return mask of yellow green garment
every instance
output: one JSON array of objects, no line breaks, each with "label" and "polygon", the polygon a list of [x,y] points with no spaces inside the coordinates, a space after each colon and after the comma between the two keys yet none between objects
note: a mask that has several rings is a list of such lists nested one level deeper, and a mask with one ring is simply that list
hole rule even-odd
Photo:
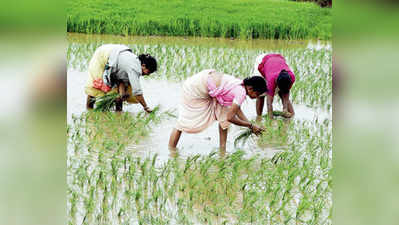
[{"label": "yellow green garment", "polygon": [[[106,44],[108,45],[103,45],[98,48],[95,52],[89,63],[88,70],[88,77],[87,82],[85,88],[85,93],[90,96],[96,97],[100,97],[106,94],[106,93],[100,90],[93,87],[93,81],[97,79],[102,79],[105,67],[108,61],[110,55],[115,45],[111,44]],[[126,101],[133,104],[137,104],[138,102],[134,95],[133,96],[131,85],[128,85],[127,92],[131,96]],[[109,93],[118,93],[117,88],[113,88]]]}]

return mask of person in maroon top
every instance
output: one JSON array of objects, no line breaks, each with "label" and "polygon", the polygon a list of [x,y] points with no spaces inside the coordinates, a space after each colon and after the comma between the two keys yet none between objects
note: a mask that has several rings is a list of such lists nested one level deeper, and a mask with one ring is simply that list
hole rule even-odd
[{"label": "person in maroon top", "polygon": [[[295,76],[294,74],[287,64],[285,59],[282,55],[278,54],[269,54],[262,58],[262,62],[258,66],[258,70],[265,79],[267,84],[268,91],[266,92],[267,98],[267,112],[270,118],[273,118],[273,102],[276,91],[280,97],[282,101],[283,109],[283,116],[287,118],[293,117],[295,113],[290,99],[290,90],[292,86],[295,81]],[[257,98],[256,107],[258,118],[260,118],[262,114],[265,100],[265,95],[264,95]]]}]

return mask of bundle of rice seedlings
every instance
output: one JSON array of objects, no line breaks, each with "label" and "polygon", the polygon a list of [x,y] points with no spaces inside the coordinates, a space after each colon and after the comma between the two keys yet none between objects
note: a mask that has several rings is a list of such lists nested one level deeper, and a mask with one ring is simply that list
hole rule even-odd
[{"label": "bundle of rice seedlings", "polygon": [[110,93],[96,98],[96,101],[94,109],[95,112],[104,112],[109,111],[115,107],[116,103],[116,101],[115,101],[119,96],[119,94],[117,93]]},{"label": "bundle of rice seedlings", "polygon": [[176,113],[170,110],[169,110],[164,112],[166,116],[173,118],[177,118],[177,115],[175,114]]},{"label": "bundle of rice seedlings", "polygon": [[[148,124],[153,121],[159,121],[161,119],[160,108],[158,104],[155,108],[153,108],[152,112],[148,114],[148,115],[145,120],[145,123]],[[140,117],[141,117],[141,113],[137,116]]]},{"label": "bundle of rice seedlings", "polygon": [[283,116],[284,114],[284,112],[282,111],[273,111],[273,116]]},{"label": "bundle of rice seedlings", "polygon": [[[283,114],[284,116],[284,112],[282,111],[273,111],[273,116],[278,117],[284,117]],[[266,114],[262,116],[264,117],[262,118],[268,119],[268,117],[269,119],[268,114]]]},{"label": "bundle of rice seedlings", "polygon": [[242,144],[246,143],[249,138],[253,135],[256,135],[249,129],[243,129],[241,133],[235,138],[234,142],[234,146],[237,147],[239,143],[243,143]]}]

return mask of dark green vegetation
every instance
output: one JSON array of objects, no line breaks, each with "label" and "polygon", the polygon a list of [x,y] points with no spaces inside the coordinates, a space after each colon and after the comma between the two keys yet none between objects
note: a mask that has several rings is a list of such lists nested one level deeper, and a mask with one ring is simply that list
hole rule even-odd
[{"label": "dark green vegetation", "polygon": [[210,0],[171,0],[167,1],[149,0],[104,1],[96,0],[69,0],[67,10],[67,32],[134,35],[198,36],[207,37],[220,37],[248,39],[258,38],[277,39],[331,39],[332,33],[332,9],[321,8],[315,3],[299,3],[287,0],[222,0],[218,1]]},{"label": "dark green vegetation", "polygon": [[94,111],[99,112],[104,112],[109,111],[115,108],[116,103],[116,99],[121,96],[117,93],[108,93],[110,94],[106,94],[100,97],[97,97],[96,99]]},{"label": "dark green vegetation", "polygon": [[[278,122],[273,122],[275,121],[270,120],[267,114],[264,115],[263,118],[266,122],[265,123],[265,130],[262,135],[262,138],[258,138],[258,145],[262,145],[266,144],[270,146],[277,144],[272,147],[278,147],[287,144],[287,130],[289,122],[288,123],[289,119],[285,119],[282,115],[283,115],[283,111],[273,111],[273,115]],[[241,143],[242,144],[248,141],[251,137],[253,138],[257,136],[247,128],[243,128],[241,132],[237,136],[234,141],[235,148]]]},{"label": "dark green vegetation", "polygon": [[322,7],[332,7],[332,0],[293,0],[291,1],[304,2],[314,2],[321,6]]}]

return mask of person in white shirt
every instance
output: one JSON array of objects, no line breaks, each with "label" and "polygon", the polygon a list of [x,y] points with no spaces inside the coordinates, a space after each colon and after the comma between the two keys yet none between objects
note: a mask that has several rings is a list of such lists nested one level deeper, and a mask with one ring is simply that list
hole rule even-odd
[{"label": "person in white shirt", "polygon": [[143,76],[149,75],[157,70],[157,62],[155,58],[148,54],[142,54],[138,56],[132,53],[131,49],[124,45],[105,44],[99,47],[95,52],[89,64],[88,72],[89,74],[89,78],[86,85],[85,91],[87,95],[86,107],[91,110],[94,106],[96,97],[101,96],[108,92],[116,92],[120,94],[120,98],[116,99],[116,111],[122,111],[123,101],[136,104],[139,102],[147,113],[153,111],[148,107],[143,95],[143,93],[140,82],[140,77]]}]

